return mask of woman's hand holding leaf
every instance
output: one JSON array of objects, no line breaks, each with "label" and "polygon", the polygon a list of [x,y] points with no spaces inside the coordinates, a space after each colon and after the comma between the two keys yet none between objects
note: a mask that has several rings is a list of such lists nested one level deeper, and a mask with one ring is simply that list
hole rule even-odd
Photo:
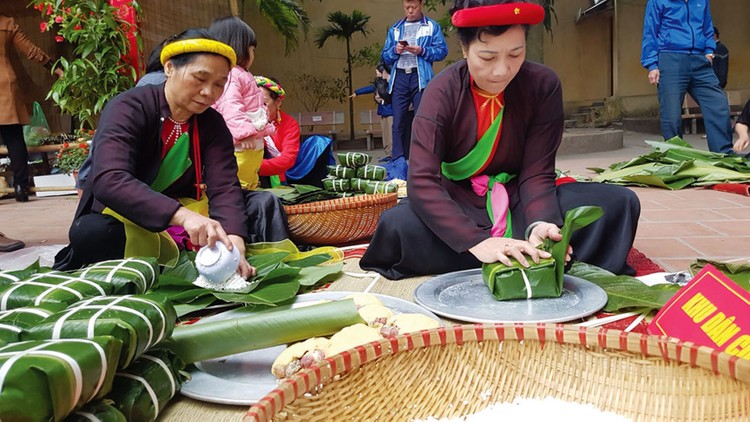
[{"label": "woman's hand holding leaf", "polygon": [[[532,230],[529,236],[529,242],[536,247],[542,244],[546,238],[554,242],[558,242],[562,240],[562,235],[559,227],[551,223],[542,222],[536,225]],[[572,251],[572,247],[569,245],[566,253],[565,262],[569,262],[571,259]]]},{"label": "woman's hand holding leaf", "polygon": [[534,263],[538,263],[540,258],[547,258],[551,256],[548,252],[535,248],[531,243],[527,241],[510,238],[491,237],[468,249],[477,259],[484,263],[489,263],[500,262],[508,266],[512,265],[510,257],[515,258],[523,267],[528,268],[530,265],[527,256],[531,258]]}]

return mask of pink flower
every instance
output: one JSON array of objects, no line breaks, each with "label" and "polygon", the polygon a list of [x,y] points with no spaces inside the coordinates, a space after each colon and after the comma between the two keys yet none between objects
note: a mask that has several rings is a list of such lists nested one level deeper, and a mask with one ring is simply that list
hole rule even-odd
[{"label": "pink flower", "polygon": [[56,16],[54,20],[55,20],[56,24],[57,22],[58,24],[63,22],[63,17],[61,16]]},{"label": "pink flower", "polygon": [[41,22],[40,25],[40,32],[46,32],[48,28],[48,24],[45,22]]},{"label": "pink flower", "polygon": [[42,4],[38,4],[33,8],[41,12],[44,7],[44,5]]},{"label": "pink flower", "polygon": [[55,41],[59,43],[62,43],[64,40],[63,36],[59,35],[55,36]]},{"label": "pink flower", "polygon": [[53,14],[53,10],[52,5],[48,5],[47,8],[46,13],[47,15],[51,15]]},{"label": "pink flower", "polygon": [[73,29],[76,31],[78,31],[82,29],[81,25],[75,25]]}]

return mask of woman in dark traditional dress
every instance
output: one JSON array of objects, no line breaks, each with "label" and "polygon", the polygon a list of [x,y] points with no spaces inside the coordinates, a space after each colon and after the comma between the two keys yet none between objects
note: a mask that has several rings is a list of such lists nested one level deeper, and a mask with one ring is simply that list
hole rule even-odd
[{"label": "woman in dark traditional dress", "polygon": [[[222,94],[231,68],[235,65],[236,55],[230,47],[213,39],[206,30],[187,30],[163,48],[161,57],[167,79],[165,84],[138,87],[116,96],[103,110],[96,133],[92,172],[82,186],[84,192],[69,233],[71,243],[56,256],[55,269],[75,269],[94,262],[131,256],[156,256],[163,265],[174,261],[177,255],[177,245],[165,230],[170,227],[184,228],[192,245],[203,246],[223,242],[229,249],[238,248],[243,257],[248,233],[242,193],[237,177],[237,165],[233,153],[232,137],[222,117],[210,107]],[[245,260],[241,260],[239,272],[245,278],[255,271]]]},{"label": "woman in dark traditional dress", "polygon": [[[593,183],[572,183],[555,186],[555,156],[562,138],[564,124],[561,83],[551,68],[525,60],[528,26],[542,22],[544,11],[539,5],[499,0],[455,0],[451,19],[457,28],[465,59],[442,71],[428,86],[413,124],[408,185],[409,198],[383,214],[371,243],[360,264],[363,269],[373,270],[393,279],[425,274],[434,274],[479,267],[481,263],[502,262],[510,265],[509,256],[515,257],[524,265],[550,255],[535,248],[545,239],[558,240],[565,211],[584,205],[598,205],[604,209],[604,217],[576,233],[571,242],[574,259],[597,265],[618,274],[634,274],[625,261],[635,236],[640,207],[636,194],[626,188]],[[492,203],[492,219],[488,213],[488,202]]]}]

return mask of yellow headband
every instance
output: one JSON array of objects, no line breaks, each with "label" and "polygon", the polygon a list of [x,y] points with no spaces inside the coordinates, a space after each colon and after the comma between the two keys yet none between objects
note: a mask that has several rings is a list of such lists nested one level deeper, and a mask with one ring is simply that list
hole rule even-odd
[{"label": "yellow headband", "polygon": [[175,56],[187,53],[212,53],[221,55],[229,60],[232,68],[236,65],[236,55],[233,49],[229,46],[218,41],[206,39],[197,38],[195,39],[187,39],[174,42],[166,45],[161,52],[160,60],[163,65],[170,59]]}]

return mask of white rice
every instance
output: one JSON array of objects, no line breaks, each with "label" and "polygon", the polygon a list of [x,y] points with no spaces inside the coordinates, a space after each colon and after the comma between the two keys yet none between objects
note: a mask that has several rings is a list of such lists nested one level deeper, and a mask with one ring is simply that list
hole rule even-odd
[{"label": "white rice", "polygon": [[477,413],[465,417],[436,419],[431,417],[413,422],[485,422],[502,420],[519,421],[526,420],[530,421],[545,420],[574,420],[578,422],[632,422],[629,418],[610,412],[600,410],[592,405],[575,403],[548,397],[543,399],[516,398],[512,403],[497,403]]}]

